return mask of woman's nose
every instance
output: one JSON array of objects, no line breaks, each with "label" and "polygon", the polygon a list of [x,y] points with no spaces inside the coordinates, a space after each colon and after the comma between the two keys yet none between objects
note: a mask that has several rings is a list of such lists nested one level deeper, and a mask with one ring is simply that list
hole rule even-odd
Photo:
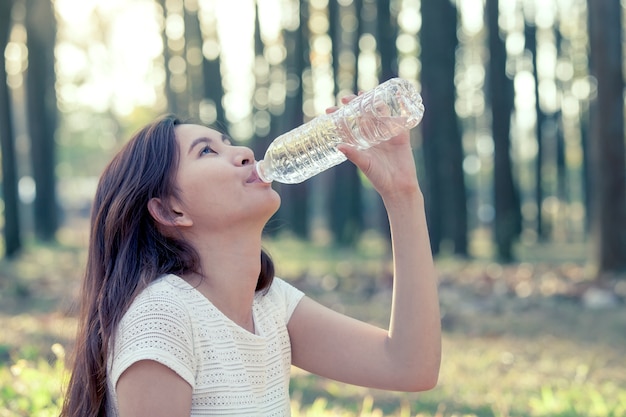
[{"label": "woman's nose", "polygon": [[252,149],[245,147],[241,146],[237,148],[236,157],[235,162],[239,165],[243,165],[241,166],[252,164],[256,161]]}]

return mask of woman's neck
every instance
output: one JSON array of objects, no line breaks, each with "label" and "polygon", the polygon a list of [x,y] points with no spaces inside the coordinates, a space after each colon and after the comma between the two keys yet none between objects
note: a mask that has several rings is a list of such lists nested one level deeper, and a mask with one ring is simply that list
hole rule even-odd
[{"label": "woman's neck", "polygon": [[201,270],[184,278],[195,287],[224,314],[236,323],[249,330],[252,325],[252,304],[261,267],[260,255],[261,251],[261,241],[260,236],[255,238],[238,239],[232,234],[218,238],[214,237],[207,241],[194,244],[201,260]]}]

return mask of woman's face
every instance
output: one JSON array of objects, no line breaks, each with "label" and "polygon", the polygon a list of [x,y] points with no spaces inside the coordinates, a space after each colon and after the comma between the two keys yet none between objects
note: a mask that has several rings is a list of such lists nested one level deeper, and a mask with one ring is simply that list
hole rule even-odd
[{"label": "woman's face", "polygon": [[180,152],[178,167],[175,179],[175,183],[179,193],[179,211],[184,213],[192,222],[194,227],[213,229],[224,228],[229,231],[234,225],[243,226],[248,225],[263,226],[280,205],[280,198],[270,185],[259,180],[255,170],[255,159],[251,149],[244,147],[231,145],[229,138],[217,131],[200,125],[184,124],[176,127],[175,132]]}]

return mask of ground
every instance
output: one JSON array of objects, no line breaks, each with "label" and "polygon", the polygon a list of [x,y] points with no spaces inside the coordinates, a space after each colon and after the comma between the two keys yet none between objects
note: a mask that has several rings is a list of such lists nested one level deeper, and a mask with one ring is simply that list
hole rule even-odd
[{"label": "ground", "polygon": [[[443,331],[443,359],[439,383],[435,390],[420,394],[393,393],[351,387],[318,378],[295,369],[292,381],[293,415],[322,415],[521,416],[587,416],[614,417],[626,415],[626,279],[618,276],[600,283],[590,281],[585,263],[563,259],[549,261],[538,257],[534,260],[505,265],[479,260],[438,259]],[[19,400],[20,396],[34,395],[25,369],[35,368],[39,373],[31,379],[42,379],[41,374],[55,375],[54,361],[71,350],[76,324],[77,299],[85,258],[84,235],[78,235],[68,244],[34,247],[15,260],[0,262],[0,384],[13,385],[0,390],[0,416],[33,415],[36,406]],[[278,274],[324,304],[364,320],[385,326],[390,304],[390,267],[385,249],[377,242],[362,243],[356,250],[334,249],[280,238],[267,244],[278,266]],[[40,388],[45,401],[58,404],[58,381],[49,376],[51,388]]]}]

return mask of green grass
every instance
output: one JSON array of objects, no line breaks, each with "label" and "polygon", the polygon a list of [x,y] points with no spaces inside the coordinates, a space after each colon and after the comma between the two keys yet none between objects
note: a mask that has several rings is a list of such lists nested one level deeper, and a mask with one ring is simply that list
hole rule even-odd
[{"label": "green grass", "polygon": [[[584,265],[561,259],[551,263],[544,259],[525,259],[524,263],[504,266],[485,261],[467,262],[443,259],[438,261],[441,277],[441,302],[444,315],[443,359],[439,384],[435,389],[424,393],[399,393],[365,389],[333,382],[293,369],[292,384],[292,416],[501,417],[620,417],[626,415],[626,308],[623,304],[611,310],[585,310],[572,292],[585,281]],[[64,365],[65,351],[71,350],[75,323],[73,299],[81,276],[84,252],[71,239],[62,246],[34,247],[14,262],[0,262],[0,417],[57,415],[60,406],[62,387],[68,376]],[[383,241],[368,236],[355,250],[332,248],[323,242],[312,244],[285,237],[266,243],[276,262],[278,274],[296,284],[322,303],[367,321],[384,325],[388,319],[390,276],[389,254]]]},{"label": "green grass", "polygon": [[25,352],[24,357],[19,357],[0,367],[0,416],[30,416],[37,417],[58,416],[61,405],[61,390],[67,375],[64,364],[64,348],[59,344],[54,344],[50,347],[56,356],[54,360],[50,361],[42,357],[34,357],[33,352]]}]

